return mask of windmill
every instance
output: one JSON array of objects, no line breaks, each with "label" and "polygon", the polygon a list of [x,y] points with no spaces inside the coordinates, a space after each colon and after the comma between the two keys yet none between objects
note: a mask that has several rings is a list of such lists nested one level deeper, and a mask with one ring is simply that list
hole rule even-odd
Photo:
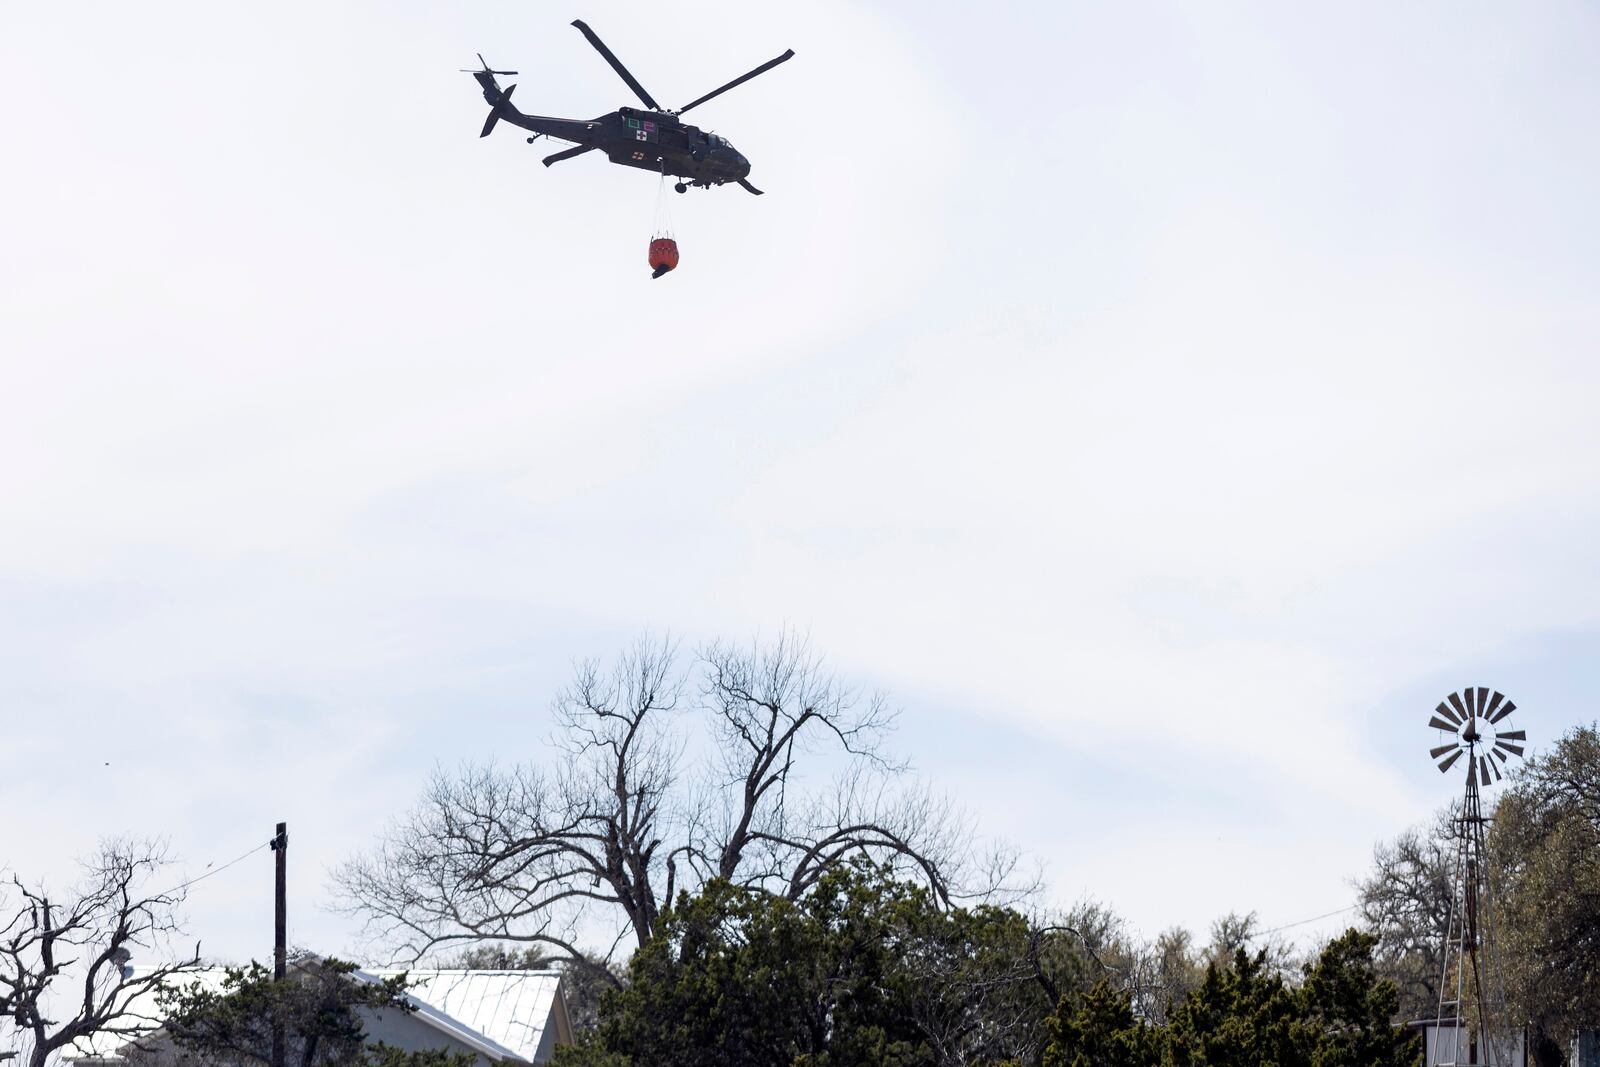
[{"label": "windmill", "polygon": [[1501,780],[1501,768],[1523,755],[1527,735],[1510,722],[1517,706],[1497,691],[1480,686],[1453,693],[1437,706],[1428,726],[1453,735],[1429,752],[1442,774],[1465,762],[1466,782],[1464,799],[1456,824],[1456,852],[1451,901],[1445,926],[1434,1046],[1428,1064],[1443,1067],[1510,1067],[1517,1052],[1506,1017],[1504,987],[1500,975],[1494,931],[1490,878],[1485,859],[1485,819],[1482,813],[1481,789]]}]

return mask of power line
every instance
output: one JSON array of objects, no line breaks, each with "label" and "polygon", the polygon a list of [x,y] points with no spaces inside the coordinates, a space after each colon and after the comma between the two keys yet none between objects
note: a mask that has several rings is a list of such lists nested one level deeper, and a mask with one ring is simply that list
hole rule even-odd
[{"label": "power line", "polygon": [[215,867],[166,891],[161,895],[168,895],[176,893],[225,870],[253,855],[272,846],[275,838],[260,844],[220,866]]},{"label": "power line", "polygon": [[1306,925],[1328,918],[1358,909],[1361,905],[1357,903],[1306,919],[1293,922],[1253,934],[1251,938],[1262,937],[1293,928]]}]

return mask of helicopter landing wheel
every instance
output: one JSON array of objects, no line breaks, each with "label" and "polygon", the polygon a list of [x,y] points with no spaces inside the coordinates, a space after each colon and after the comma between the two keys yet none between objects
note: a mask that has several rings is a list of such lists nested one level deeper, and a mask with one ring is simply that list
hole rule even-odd
[{"label": "helicopter landing wheel", "polygon": [[675,192],[682,194],[687,192],[687,187],[683,182],[679,182],[674,185]]}]

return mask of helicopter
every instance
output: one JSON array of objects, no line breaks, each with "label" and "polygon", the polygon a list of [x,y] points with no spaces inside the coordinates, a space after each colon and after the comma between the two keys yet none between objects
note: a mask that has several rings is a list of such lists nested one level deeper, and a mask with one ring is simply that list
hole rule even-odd
[{"label": "helicopter", "polygon": [[493,71],[479,53],[480,70],[463,70],[476,78],[491,109],[479,135],[486,138],[501,120],[531,132],[529,145],[542,137],[575,143],[575,147],[547,156],[542,161],[546,167],[598,149],[613,163],[679,177],[674,187],[679,194],[691,187],[708,188],[734,182],[755,196],[763,193],[749,182],[750,162],[725,138],[680,121],[680,115],[794,57],[793,49],[675,110],[664,109],[581,19],[570,24],[579,30],[643,103],[646,109],[624,107],[589,121],[523,114],[510,103],[515,83],[502,90],[495,76],[516,76],[516,71]]}]

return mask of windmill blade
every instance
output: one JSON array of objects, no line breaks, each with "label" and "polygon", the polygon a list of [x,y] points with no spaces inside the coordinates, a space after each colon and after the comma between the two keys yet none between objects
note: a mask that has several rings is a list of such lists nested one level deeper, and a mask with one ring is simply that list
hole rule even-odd
[{"label": "windmill blade", "polygon": [[1458,742],[1453,744],[1444,745],[1430,750],[1430,757],[1437,760],[1446,753],[1457,750],[1460,747]]},{"label": "windmill blade", "polygon": [[1496,723],[1512,714],[1516,710],[1516,706],[1513,702],[1507,701],[1502,709],[1488,720],[1492,723]]},{"label": "windmill blade", "polygon": [[1475,760],[1469,757],[1468,761],[1468,780],[1469,786],[1474,786],[1478,784],[1478,777],[1477,764]]},{"label": "windmill blade", "polygon": [[1495,781],[1499,782],[1503,778],[1498,766],[1493,762],[1485,758],[1482,762],[1484,763],[1487,769],[1485,772],[1485,781],[1487,781],[1488,770],[1493,772]]},{"label": "windmill blade", "polygon": [[1480,778],[1479,779],[1481,784],[1486,785],[1490,784],[1490,765],[1487,757],[1479,757],[1478,761],[1481,768]]},{"label": "windmill blade", "polygon": [[1460,759],[1463,754],[1462,750],[1459,749],[1438,765],[1441,773],[1445,773]]},{"label": "windmill blade", "polygon": [[1503,765],[1508,759],[1507,755],[1502,751],[1497,748],[1490,751],[1490,755],[1500,761]]},{"label": "windmill blade", "polygon": [[1522,746],[1514,745],[1498,738],[1495,743],[1495,751],[1503,750],[1519,757],[1523,755],[1524,749]]},{"label": "windmill blade", "polygon": [[785,53],[712,91],[678,109],[677,114],[681,114],[747,81],[792,58],[795,54],[793,50],[789,48]]},{"label": "windmill blade", "polygon": [[1431,718],[1428,725],[1431,727],[1452,732],[1458,728],[1459,723],[1449,722],[1437,716]]},{"label": "windmill blade", "polygon": [[1490,690],[1488,687],[1478,687],[1476,691],[1476,700],[1477,714],[1481,716],[1487,716],[1486,703]]},{"label": "windmill blade", "polygon": [[1459,694],[1453,693],[1448,696],[1449,702],[1456,710],[1462,720],[1472,717],[1465,707]]},{"label": "windmill blade", "polygon": [[602,56],[645,105],[655,111],[663,110],[657,102],[643,87],[583,20],[575,20],[570,24],[579,29],[589,42]]},{"label": "windmill blade", "polygon": [[1526,732],[1523,730],[1514,730],[1512,731],[1497,732],[1497,738],[1504,739],[1526,741]]},{"label": "windmill blade", "polygon": [[1442,702],[1436,708],[1436,713],[1441,716],[1451,721],[1456,726],[1447,727],[1453,729],[1460,724],[1461,720],[1449,707],[1446,703]]},{"label": "windmill blade", "polygon": [[1505,699],[1504,695],[1495,690],[1490,701],[1483,713],[1492,723],[1494,713]]},{"label": "windmill blade", "polygon": [[1466,687],[1462,692],[1467,708],[1469,715],[1477,715],[1478,713],[1474,695],[1474,689],[1471,687]]}]

